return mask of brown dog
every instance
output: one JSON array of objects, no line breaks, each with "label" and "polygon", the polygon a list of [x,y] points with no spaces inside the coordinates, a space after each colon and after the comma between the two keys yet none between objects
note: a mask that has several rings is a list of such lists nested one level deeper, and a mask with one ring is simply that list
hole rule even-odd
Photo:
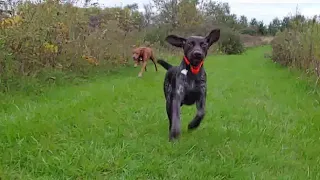
[{"label": "brown dog", "polygon": [[148,47],[138,47],[140,48],[135,48],[132,53],[133,53],[132,57],[135,62],[134,67],[138,67],[136,66],[140,64],[140,60],[143,63],[140,71],[138,75],[138,77],[142,77],[142,73],[145,71],[143,70],[147,71],[146,66],[149,59],[153,62],[155,66],[155,70],[158,71],[157,68],[157,66],[155,60],[154,54],[152,49]]}]

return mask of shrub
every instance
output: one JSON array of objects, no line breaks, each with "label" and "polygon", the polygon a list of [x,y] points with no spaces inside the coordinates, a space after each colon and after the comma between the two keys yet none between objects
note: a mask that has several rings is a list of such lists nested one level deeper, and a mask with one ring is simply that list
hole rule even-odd
[{"label": "shrub", "polygon": [[[116,65],[126,65],[131,54],[131,45],[135,44],[138,38],[136,34],[137,29],[134,25],[131,13],[126,10],[119,8],[108,8],[104,9],[96,8],[80,8],[67,4],[62,4],[51,0],[40,3],[24,2],[18,8],[18,15],[10,18],[3,19],[0,23],[0,83],[4,83],[9,86],[10,79],[26,77],[34,78],[38,78],[40,74],[44,74],[50,77],[50,71],[54,72],[59,71],[68,72],[72,71],[81,73],[85,73],[89,71],[91,66],[101,66],[107,69]],[[46,71],[49,73],[42,73]]]},{"label": "shrub", "polygon": [[271,43],[272,45],[273,50],[272,53],[272,59],[273,61],[278,63],[281,65],[286,66],[290,66],[292,63],[292,58],[293,50],[296,50],[294,49],[293,49],[291,44],[289,44],[293,42],[288,41],[288,39],[295,38],[292,34],[293,33],[286,32],[282,32],[284,33],[278,33],[277,37],[276,35],[275,37]]},{"label": "shrub", "polygon": [[309,73],[316,73],[317,76],[320,77],[320,50],[319,52],[320,44],[320,32],[317,30],[320,28],[320,24],[313,20],[309,20],[304,22],[294,21],[290,22],[290,28],[276,34],[276,36],[272,42],[272,49],[273,47],[272,56],[272,60],[282,65],[287,66],[293,67],[304,70]]},{"label": "shrub", "polygon": [[160,43],[161,46],[166,46],[166,44],[165,39],[168,34],[169,28],[165,27],[160,28],[156,27],[152,28],[149,28],[144,37],[144,41],[147,41],[151,43],[158,43],[156,42]]},{"label": "shrub", "polygon": [[247,34],[252,36],[257,35],[257,28],[248,27],[248,28],[241,29],[240,32],[242,34]]},{"label": "shrub", "polygon": [[218,43],[220,51],[221,51],[226,54],[240,54],[244,52],[244,46],[242,41],[241,41],[239,33],[236,32],[226,28],[225,28],[221,30],[221,35],[220,39]]}]

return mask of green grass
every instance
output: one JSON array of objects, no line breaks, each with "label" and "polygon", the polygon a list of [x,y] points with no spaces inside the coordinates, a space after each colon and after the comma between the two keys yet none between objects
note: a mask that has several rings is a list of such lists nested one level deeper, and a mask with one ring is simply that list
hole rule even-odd
[{"label": "green grass", "polygon": [[[320,179],[320,173],[320,141],[320,118],[319,97],[314,94],[306,81],[299,79],[298,74],[280,67],[268,60],[263,58],[263,54],[269,47],[251,49],[243,55],[231,56],[209,56],[205,63],[208,79],[207,114],[200,127],[191,133],[187,133],[187,125],[196,112],[195,107],[182,106],[182,132],[180,140],[175,143],[168,143],[168,122],[165,110],[165,102],[162,89],[165,70],[159,66],[160,72],[156,73],[151,62],[143,78],[136,78],[139,70],[132,67],[122,69],[112,75],[101,77],[89,83],[51,88],[41,95],[33,96],[14,95],[6,98],[6,102],[2,102],[0,113],[0,178],[5,179],[148,179],[232,179],[236,180],[247,179]],[[178,64],[178,59],[171,63]]]}]

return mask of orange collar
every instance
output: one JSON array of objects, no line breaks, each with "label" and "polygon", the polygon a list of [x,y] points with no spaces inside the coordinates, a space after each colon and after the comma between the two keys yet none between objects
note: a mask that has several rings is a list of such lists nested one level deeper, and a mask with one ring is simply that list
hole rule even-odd
[{"label": "orange collar", "polygon": [[202,61],[198,64],[200,65],[194,66],[191,65],[189,60],[188,60],[186,56],[184,56],[184,60],[187,65],[190,65],[191,71],[193,74],[198,74],[199,73],[201,68],[203,64],[203,60],[200,60]]}]

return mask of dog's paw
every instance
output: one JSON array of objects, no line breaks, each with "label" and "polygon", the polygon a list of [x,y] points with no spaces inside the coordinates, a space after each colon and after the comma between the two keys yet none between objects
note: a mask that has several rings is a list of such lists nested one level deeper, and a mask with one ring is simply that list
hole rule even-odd
[{"label": "dog's paw", "polygon": [[180,131],[177,129],[172,129],[169,134],[169,141],[174,141],[172,140],[178,139],[178,138],[180,135]]},{"label": "dog's paw", "polygon": [[138,74],[139,79],[141,76],[142,78],[142,74]]},{"label": "dog's paw", "polygon": [[191,121],[188,125],[188,130],[190,130],[190,131],[197,128],[198,126],[199,128],[200,122],[198,121]]}]

